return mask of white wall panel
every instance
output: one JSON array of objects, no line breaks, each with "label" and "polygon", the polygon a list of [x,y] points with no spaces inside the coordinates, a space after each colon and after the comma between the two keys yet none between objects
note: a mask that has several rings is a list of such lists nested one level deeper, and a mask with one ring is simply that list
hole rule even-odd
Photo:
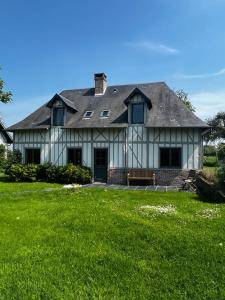
[{"label": "white wall panel", "polygon": [[[69,129],[53,128],[50,130],[41,130],[19,131],[14,133],[14,148],[20,150],[24,157],[25,148],[41,148],[41,162],[47,162],[51,156],[51,163],[63,164],[67,164],[67,147],[82,147],[83,164],[90,167],[93,166],[93,148],[108,148],[109,162],[109,167],[113,168],[126,167],[125,162],[129,168],[159,168],[159,146],[164,147],[182,147],[182,161],[184,169],[198,168],[200,164],[199,160],[201,157],[200,152],[201,143],[199,129],[193,129],[167,128],[163,129],[155,128],[151,128],[147,129],[141,126],[131,126],[126,129],[94,129],[92,134],[92,129]],[[126,131],[128,144],[126,145]]]}]

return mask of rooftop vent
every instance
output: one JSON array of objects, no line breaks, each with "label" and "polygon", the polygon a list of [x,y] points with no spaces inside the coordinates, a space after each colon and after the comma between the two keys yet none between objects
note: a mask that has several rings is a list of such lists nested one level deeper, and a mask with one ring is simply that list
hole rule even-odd
[{"label": "rooftop vent", "polygon": [[95,81],[95,95],[102,95],[104,94],[107,87],[107,76],[103,73],[98,73],[94,75]]}]

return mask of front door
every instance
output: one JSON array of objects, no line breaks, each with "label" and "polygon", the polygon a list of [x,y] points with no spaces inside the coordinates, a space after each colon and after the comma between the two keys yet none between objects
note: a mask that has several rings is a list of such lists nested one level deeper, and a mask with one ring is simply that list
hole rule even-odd
[{"label": "front door", "polygon": [[106,182],[107,182],[107,177],[108,159],[108,150],[106,149],[94,149],[94,177],[95,181]]}]

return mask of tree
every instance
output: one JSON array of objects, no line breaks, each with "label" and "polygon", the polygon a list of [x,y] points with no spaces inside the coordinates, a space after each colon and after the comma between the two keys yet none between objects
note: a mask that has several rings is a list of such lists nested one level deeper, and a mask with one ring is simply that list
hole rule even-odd
[{"label": "tree", "polygon": [[181,90],[176,90],[175,92],[177,96],[186,106],[190,111],[195,112],[196,110],[196,109],[192,104],[189,98],[188,97],[188,93],[184,92],[184,90],[180,89]]},{"label": "tree", "polygon": [[0,78],[0,102],[4,103],[8,103],[12,101],[12,93],[9,91],[7,92],[3,90],[4,85],[4,81]]},{"label": "tree", "polygon": [[221,143],[225,138],[225,112],[218,112],[215,116],[206,120],[207,124],[211,127],[210,131],[205,134],[204,137],[205,141],[208,142],[210,141],[213,142]]}]

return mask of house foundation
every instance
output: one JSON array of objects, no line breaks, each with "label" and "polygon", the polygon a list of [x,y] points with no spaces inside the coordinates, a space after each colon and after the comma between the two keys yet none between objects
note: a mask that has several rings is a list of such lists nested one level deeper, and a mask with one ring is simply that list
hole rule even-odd
[{"label": "house foundation", "polygon": [[[192,170],[172,169],[154,169],[154,170],[156,177],[156,185],[167,186],[173,185],[180,186],[183,184],[184,180],[188,178],[189,177],[194,177],[196,172],[196,170]],[[127,184],[127,174],[129,170],[130,169],[122,168],[110,168],[108,172],[108,183],[115,184]]]}]

